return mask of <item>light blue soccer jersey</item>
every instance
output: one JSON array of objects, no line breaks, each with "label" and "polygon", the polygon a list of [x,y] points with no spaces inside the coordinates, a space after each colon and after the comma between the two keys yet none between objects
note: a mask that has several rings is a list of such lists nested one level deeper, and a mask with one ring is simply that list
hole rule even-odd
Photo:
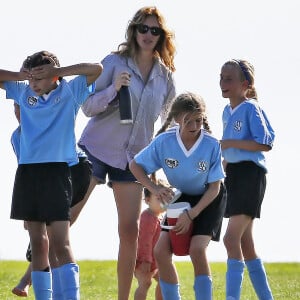
[{"label": "light blue soccer jersey", "polygon": [[11,143],[15,154],[18,162],[19,162],[20,152],[20,140],[21,128],[19,125],[13,132],[11,136]]},{"label": "light blue soccer jersey", "polygon": [[95,87],[87,87],[86,76],[78,76],[68,82],[63,79],[55,90],[51,91],[46,99],[42,96],[38,97],[30,88],[28,84],[24,82],[5,82],[6,97],[12,99],[19,104],[20,108],[22,133],[20,139],[20,151],[19,164],[41,163],[54,162],[65,162],[72,166],[78,162],[78,157],[76,153],[76,143],[74,129],[76,116],[81,105],[93,91]]},{"label": "light blue soccer jersey", "polygon": [[[260,108],[256,100],[251,99],[241,103],[241,104],[232,110],[229,104],[224,108],[222,119],[223,121],[223,140],[229,139],[242,140],[252,140],[265,145],[273,146],[275,134],[264,111]],[[267,170],[265,157],[263,151],[250,151],[233,148],[229,148],[222,151],[222,154],[225,160],[230,163],[234,163],[244,161],[252,161]]]},{"label": "light blue soccer jersey", "polygon": [[162,168],[170,184],[185,193],[191,195],[199,195],[204,193],[206,189],[207,183],[211,183],[224,178],[224,173],[221,161],[221,150],[220,145],[217,139],[213,137],[203,130],[200,136],[194,145],[190,150],[186,149],[181,139],[179,132],[179,126],[159,135],[145,148],[135,156],[135,160],[144,170],[148,175]]},{"label": "light blue soccer jersey", "polygon": [[[21,130],[21,126],[18,126],[13,132],[11,136],[11,143],[18,162],[19,164],[20,152],[20,142]],[[85,152],[78,147],[76,145],[76,151],[78,158],[86,158],[87,156]]]}]

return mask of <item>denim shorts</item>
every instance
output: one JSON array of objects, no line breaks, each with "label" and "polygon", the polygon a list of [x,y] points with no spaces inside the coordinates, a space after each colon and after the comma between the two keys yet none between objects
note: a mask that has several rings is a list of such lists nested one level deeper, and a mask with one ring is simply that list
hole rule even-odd
[{"label": "denim shorts", "polygon": [[106,183],[106,179],[108,176],[108,180],[107,184],[110,188],[111,187],[113,182],[137,182],[136,178],[134,176],[129,169],[129,168],[128,164],[125,170],[124,170],[117,168],[111,166],[103,162],[95,157],[87,150],[85,146],[81,145],[78,145],[86,154],[88,156],[88,160],[92,163],[92,174],[97,180],[98,184],[104,184]]}]

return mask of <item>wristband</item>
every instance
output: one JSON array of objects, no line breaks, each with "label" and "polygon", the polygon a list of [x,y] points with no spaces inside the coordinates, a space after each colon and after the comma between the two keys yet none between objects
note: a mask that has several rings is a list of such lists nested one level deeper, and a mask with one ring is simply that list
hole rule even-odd
[{"label": "wristband", "polygon": [[189,210],[188,209],[184,209],[184,211],[188,217],[191,222],[193,221],[193,220],[190,215],[189,212]]}]

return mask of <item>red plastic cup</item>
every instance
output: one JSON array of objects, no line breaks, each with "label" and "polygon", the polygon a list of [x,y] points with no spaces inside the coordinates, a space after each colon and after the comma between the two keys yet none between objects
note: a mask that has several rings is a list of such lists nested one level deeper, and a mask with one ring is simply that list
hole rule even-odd
[{"label": "red plastic cup", "polygon": [[177,220],[180,214],[186,209],[190,209],[191,207],[189,203],[187,202],[176,202],[178,203],[169,204],[167,208],[167,220],[169,227],[170,231],[169,231],[171,242],[173,253],[178,256],[184,256],[189,255],[189,251],[193,226],[192,222],[189,229],[186,233],[182,234],[178,234],[174,231],[172,229],[173,226],[176,225]]}]

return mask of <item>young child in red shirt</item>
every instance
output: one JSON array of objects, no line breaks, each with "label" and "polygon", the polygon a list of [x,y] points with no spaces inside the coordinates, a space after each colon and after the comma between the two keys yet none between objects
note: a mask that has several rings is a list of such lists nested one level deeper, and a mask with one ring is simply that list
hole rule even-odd
[{"label": "young child in red shirt", "polygon": [[[148,206],[142,213],[140,219],[138,243],[138,247],[136,265],[134,274],[138,282],[138,286],[135,292],[134,299],[139,300],[145,299],[146,300],[148,291],[151,285],[153,277],[158,282],[158,269],[153,253],[153,249],[159,237],[161,229],[160,224],[163,216],[164,208],[161,207],[161,203],[148,189],[144,188],[144,201]],[[155,300],[163,300],[161,293],[159,284],[157,282],[155,293]],[[162,186],[170,186],[167,182],[162,180],[158,180],[158,184]]]}]

